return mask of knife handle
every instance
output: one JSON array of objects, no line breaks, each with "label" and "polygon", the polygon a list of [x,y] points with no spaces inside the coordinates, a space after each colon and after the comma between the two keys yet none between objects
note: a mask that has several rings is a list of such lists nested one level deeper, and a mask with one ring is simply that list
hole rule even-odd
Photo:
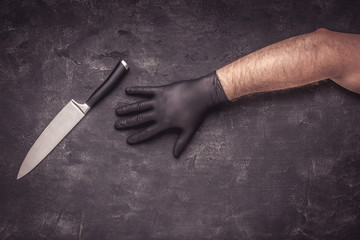
[{"label": "knife handle", "polygon": [[104,82],[96,89],[88,99],[86,103],[90,108],[92,107],[102,99],[110,90],[114,88],[117,84],[123,77],[126,73],[128,69],[128,66],[124,60],[120,61],[119,61],[114,69]]}]

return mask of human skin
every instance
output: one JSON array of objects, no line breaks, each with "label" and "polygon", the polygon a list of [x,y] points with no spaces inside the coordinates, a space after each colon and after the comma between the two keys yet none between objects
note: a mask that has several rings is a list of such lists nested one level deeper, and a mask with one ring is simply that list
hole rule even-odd
[{"label": "human skin", "polygon": [[216,71],[220,81],[228,100],[234,101],[242,96],[254,93],[271,91],[285,89],[299,86],[326,79],[330,79],[345,88],[356,93],[360,93],[360,35],[335,32],[322,28],[314,32],[290,38],[268,46],[243,57]]}]

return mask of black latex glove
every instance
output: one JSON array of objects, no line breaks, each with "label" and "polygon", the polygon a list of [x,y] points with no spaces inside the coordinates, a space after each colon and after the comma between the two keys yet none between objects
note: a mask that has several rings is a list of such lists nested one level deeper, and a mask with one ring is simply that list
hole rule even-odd
[{"label": "black latex glove", "polygon": [[223,89],[215,72],[204,77],[197,79],[177,82],[172,84],[156,87],[130,87],[125,90],[128,95],[136,95],[152,97],[147,100],[123,106],[116,109],[116,114],[120,116],[131,114],[136,114],[132,116],[127,116],[119,120],[115,124],[115,128],[119,130],[143,124],[149,122],[154,122],[144,130],[127,138],[127,144],[134,144],[145,140],[165,130],[173,128],[177,128],[181,130],[181,134],[178,139],[174,147],[173,152],[174,156],[178,158],[203,120],[206,114],[212,107],[228,101]]}]

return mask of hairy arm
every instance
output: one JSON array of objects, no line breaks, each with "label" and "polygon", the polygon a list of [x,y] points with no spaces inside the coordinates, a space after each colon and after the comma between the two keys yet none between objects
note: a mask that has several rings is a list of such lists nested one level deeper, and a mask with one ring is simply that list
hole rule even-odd
[{"label": "hairy arm", "polygon": [[303,85],[329,78],[351,91],[360,93],[360,35],[354,34],[348,34],[335,32],[324,29],[320,29],[314,32],[287,39],[266,47],[241,58],[216,71],[228,100],[233,100],[248,94],[284,89]]}]

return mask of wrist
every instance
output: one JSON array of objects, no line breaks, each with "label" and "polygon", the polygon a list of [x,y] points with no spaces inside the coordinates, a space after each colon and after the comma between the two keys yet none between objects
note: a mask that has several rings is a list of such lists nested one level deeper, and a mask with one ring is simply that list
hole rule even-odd
[{"label": "wrist", "polygon": [[212,106],[216,106],[225,103],[229,101],[225,93],[218,76],[215,71],[201,78],[201,81],[205,83],[204,90],[206,90],[207,94],[210,98],[211,103]]},{"label": "wrist", "polygon": [[235,99],[236,98],[234,90],[230,80],[231,79],[231,75],[229,69],[231,64],[228,65],[215,71],[216,75],[217,74],[219,82],[222,87],[225,94],[229,102]]}]

